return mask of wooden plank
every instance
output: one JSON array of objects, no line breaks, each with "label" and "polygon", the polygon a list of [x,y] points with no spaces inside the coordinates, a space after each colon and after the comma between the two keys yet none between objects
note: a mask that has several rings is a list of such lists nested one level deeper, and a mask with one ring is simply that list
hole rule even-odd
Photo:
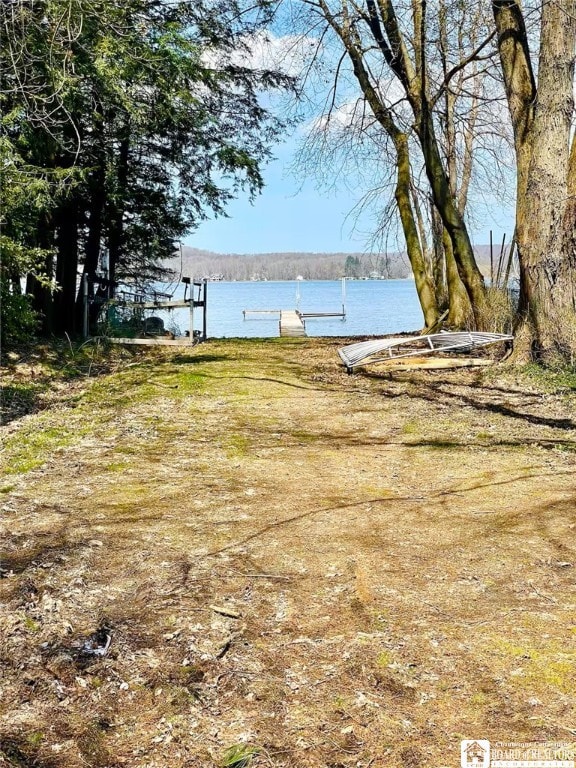
[{"label": "wooden plank", "polygon": [[409,361],[405,359],[401,360],[384,360],[372,363],[368,362],[365,365],[378,365],[380,370],[395,371],[427,370],[438,369],[460,368],[486,366],[493,364],[494,360],[487,358],[411,358]]},{"label": "wooden plank", "polygon": [[339,312],[329,313],[331,312],[313,312],[311,313],[305,312],[299,314],[303,318],[322,318],[335,317],[344,318],[346,317],[345,313]]},{"label": "wooden plank", "polygon": [[195,301],[193,302],[189,299],[185,300],[148,301],[136,302],[126,302],[119,300],[114,300],[108,303],[113,305],[116,304],[126,307],[146,309],[165,309],[184,308],[189,307],[192,302],[195,307],[199,307],[204,305],[204,301]]},{"label": "wooden plank", "polygon": [[183,339],[148,338],[118,338],[108,337],[106,340],[111,343],[117,344],[130,345],[163,346],[193,346],[194,344],[189,338]]},{"label": "wooden plank", "polygon": [[254,310],[247,309],[243,310],[244,317],[248,314],[274,314],[278,315],[283,311],[281,310],[272,309]]},{"label": "wooden plank", "polygon": [[144,309],[163,309],[182,308],[189,307],[191,301],[177,300],[170,300],[168,301],[160,301],[156,302],[152,301],[147,301],[140,303],[136,303],[131,306],[140,307]]}]

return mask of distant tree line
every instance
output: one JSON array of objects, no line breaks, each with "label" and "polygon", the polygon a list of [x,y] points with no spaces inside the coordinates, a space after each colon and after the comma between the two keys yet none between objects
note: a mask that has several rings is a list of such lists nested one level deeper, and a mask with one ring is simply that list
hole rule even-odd
[{"label": "distant tree line", "polygon": [[298,275],[308,280],[332,280],[344,277],[361,279],[370,278],[383,278],[387,279],[404,278],[410,276],[410,264],[404,254],[334,253],[280,253],[242,254],[223,254],[185,247],[182,250],[182,263],[178,257],[166,263],[178,274],[181,262],[183,274],[197,278],[210,277],[221,275],[224,280],[234,281],[267,280],[294,280]]},{"label": "distant tree line", "polygon": [[[401,279],[409,277],[411,273],[410,262],[405,252],[381,253],[317,253],[313,252],[241,254],[220,253],[184,246],[180,254],[164,263],[174,273],[196,278],[211,277],[221,275],[223,280],[232,281],[269,280],[293,280],[299,275],[306,279],[333,280],[343,277],[358,279],[382,278],[387,279]],[[476,258],[484,274],[490,274],[490,247],[485,245],[474,246]],[[493,259],[498,260],[499,254],[495,253]],[[501,258],[508,254],[505,248]]]}]

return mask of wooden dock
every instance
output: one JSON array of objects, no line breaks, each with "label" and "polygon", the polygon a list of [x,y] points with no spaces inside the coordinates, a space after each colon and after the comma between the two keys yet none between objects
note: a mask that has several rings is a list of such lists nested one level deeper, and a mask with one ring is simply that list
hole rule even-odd
[{"label": "wooden dock", "polygon": [[280,315],[280,336],[289,337],[301,337],[306,336],[306,331],[304,322],[299,312],[294,310],[281,310]]},{"label": "wooden dock", "polygon": [[307,335],[305,319],[340,318],[344,321],[346,317],[345,298],[345,278],[342,278],[342,312],[325,312],[321,311],[313,312],[306,312],[300,311],[300,281],[304,279],[298,276],[297,280],[296,301],[296,310],[272,309],[243,309],[243,316],[245,320],[250,316],[279,315],[279,326],[280,336],[289,337],[303,337]]},{"label": "wooden dock", "polygon": [[280,336],[287,337],[302,337],[306,336],[306,331],[302,313],[297,310],[266,309],[258,310],[243,310],[244,319],[249,315],[279,315],[279,324]]}]

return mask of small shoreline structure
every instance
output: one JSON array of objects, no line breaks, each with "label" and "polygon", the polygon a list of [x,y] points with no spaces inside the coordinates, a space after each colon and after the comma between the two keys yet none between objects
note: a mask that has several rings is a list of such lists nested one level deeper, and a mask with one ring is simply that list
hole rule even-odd
[{"label": "small shoreline structure", "polygon": [[384,364],[388,367],[397,370],[399,366],[404,367],[432,368],[465,367],[490,364],[491,360],[484,358],[470,358],[440,357],[440,355],[465,354],[477,349],[496,343],[512,344],[514,338],[512,335],[495,333],[467,332],[442,332],[435,334],[415,336],[395,337],[354,343],[338,349],[338,353],[348,373],[353,373],[356,368],[371,364]]},{"label": "small shoreline structure", "polygon": [[[191,278],[180,276],[179,280],[184,286],[184,294],[182,298],[174,298],[174,292],[167,294],[154,292],[149,296],[128,291],[120,291],[104,300],[100,300],[99,312],[104,318],[104,327],[102,335],[109,343],[127,345],[170,346],[190,346],[207,339],[207,285],[205,280],[195,281]],[[183,336],[173,333],[165,327],[164,320],[156,314],[146,314],[150,312],[172,312],[176,309],[187,309],[189,317],[189,328]],[[91,303],[98,303],[96,298],[90,296],[86,280],[82,296],[84,300],[83,327],[83,339],[89,339],[89,315]],[[201,309],[201,329],[195,329],[195,309]]]}]

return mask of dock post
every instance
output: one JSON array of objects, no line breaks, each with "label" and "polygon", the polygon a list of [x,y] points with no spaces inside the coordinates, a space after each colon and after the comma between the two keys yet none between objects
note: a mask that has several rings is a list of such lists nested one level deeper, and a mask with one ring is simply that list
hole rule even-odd
[{"label": "dock post", "polygon": [[207,280],[203,280],[203,285],[204,289],[203,298],[203,341],[206,341],[207,337]]},{"label": "dock post", "polygon": [[88,337],[88,275],[84,274],[82,278],[82,285],[83,307],[83,318],[82,335],[83,339],[87,339]]},{"label": "dock post", "polygon": [[190,294],[189,317],[189,325],[190,343],[193,344],[194,342],[194,278],[190,276]]}]

